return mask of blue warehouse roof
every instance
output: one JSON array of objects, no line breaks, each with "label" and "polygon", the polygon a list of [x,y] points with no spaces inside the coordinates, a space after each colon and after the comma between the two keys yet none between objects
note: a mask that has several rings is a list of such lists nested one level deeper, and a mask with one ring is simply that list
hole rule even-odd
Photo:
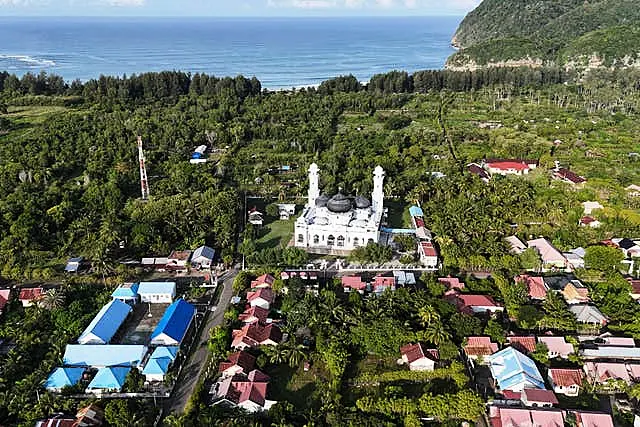
[{"label": "blue warehouse roof", "polygon": [[152,342],[161,335],[165,335],[172,339],[178,344],[182,341],[192,320],[196,313],[195,307],[182,299],[178,299],[168,307],[153,333],[152,332],[151,338]]},{"label": "blue warehouse roof", "polygon": [[59,367],[51,373],[47,380],[45,384],[45,388],[50,389],[60,389],[66,386],[72,386],[77,384],[80,380],[84,372],[85,368]]},{"label": "blue warehouse roof", "polygon": [[134,283],[132,284],[124,284],[118,287],[112,294],[112,298],[127,298],[125,299],[137,298],[139,283]]},{"label": "blue warehouse roof", "polygon": [[417,206],[411,206],[409,209],[410,215],[413,217],[422,217],[424,216],[423,212],[421,208]]},{"label": "blue warehouse roof", "polygon": [[523,383],[529,388],[533,387],[541,389],[545,389],[544,381],[534,361],[512,347],[509,347],[488,357],[491,372],[498,384],[501,390],[521,389]]},{"label": "blue warehouse roof", "polygon": [[152,359],[157,359],[167,357],[171,359],[171,361],[175,360],[176,356],[178,352],[179,348],[178,346],[158,346],[154,351],[150,357]]},{"label": "blue warehouse roof", "polygon": [[120,327],[132,309],[129,305],[115,298],[104,306],[81,335],[78,340],[79,343],[100,343],[104,344],[108,343]]},{"label": "blue warehouse roof", "polygon": [[139,295],[150,294],[175,294],[176,284],[175,282],[139,282],[138,293]]},{"label": "blue warehouse roof", "polygon": [[140,345],[67,345],[63,359],[64,366],[89,367],[93,367],[98,368],[112,366],[138,366],[143,359],[147,351],[147,347]]},{"label": "blue warehouse roof", "polygon": [[131,369],[130,367],[108,367],[99,369],[95,376],[88,386],[87,389],[92,389],[121,390],[125,382],[127,375]]},{"label": "blue warehouse roof", "polygon": [[162,358],[149,359],[142,372],[143,375],[148,375],[159,374],[164,375],[168,372],[170,364],[173,362],[169,357],[160,357]]}]

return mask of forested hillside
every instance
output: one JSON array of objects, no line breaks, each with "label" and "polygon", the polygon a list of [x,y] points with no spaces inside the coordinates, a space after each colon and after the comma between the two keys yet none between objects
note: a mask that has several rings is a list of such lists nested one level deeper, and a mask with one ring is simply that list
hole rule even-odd
[{"label": "forested hillside", "polygon": [[[515,65],[504,62],[512,61],[519,65],[541,66],[554,64],[580,69],[587,67],[632,65],[638,51],[634,30],[640,23],[640,3],[636,0],[603,0],[588,2],[570,0],[554,1],[509,0],[505,1],[485,0],[463,20],[453,39],[453,44],[463,49],[449,59],[448,66],[452,68],[475,68],[488,65]],[[631,30],[626,39],[622,34],[621,28]]]}]

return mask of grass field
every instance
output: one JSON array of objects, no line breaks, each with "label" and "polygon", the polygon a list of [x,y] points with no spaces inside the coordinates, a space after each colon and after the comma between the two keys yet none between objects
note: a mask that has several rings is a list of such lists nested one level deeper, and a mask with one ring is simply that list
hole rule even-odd
[{"label": "grass field", "polygon": [[277,220],[265,225],[261,231],[263,233],[267,232],[259,238],[257,242],[258,250],[283,246],[286,246],[293,237],[294,229],[295,219],[291,219],[287,221]]}]

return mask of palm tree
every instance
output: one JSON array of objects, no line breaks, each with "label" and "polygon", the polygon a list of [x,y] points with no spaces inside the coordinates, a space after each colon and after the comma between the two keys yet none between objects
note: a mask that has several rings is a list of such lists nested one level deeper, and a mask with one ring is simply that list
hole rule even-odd
[{"label": "palm tree", "polygon": [[42,307],[51,310],[60,308],[64,305],[65,299],[65,293],[57,289],[51,289],[46,292],[44,297],[40,303]]},{"label": "palm tree", "polygon": [[262,349],[272,364],[277,364],[284,363],[287,358],[287,350],[285,345],[279,345],[275,346],[266,346]]},{"label": "palm tree", "polygon": [[450,336],[445,330],[441,322],[438,321],[428,325],[424,332],[424,336],[427,340],[431,342],[437,346],[446,341],[449,340]]},{"label": "palm tree", "polygon": [[418,312],[418,316],[423,324],[423,325],[427,327],[433,323],[440,323],[440,317],[439,313],[435,310],[433,306],[427,305],[421,308],[420,308]]},{"label": "palm tree", "polygon": [[288,361],[289,366],[293,368],[299,366],[302,361],[307,358],[306,349],[305,345],[292,343],[286,346],[284,350],[285,350],[285,354]]}]

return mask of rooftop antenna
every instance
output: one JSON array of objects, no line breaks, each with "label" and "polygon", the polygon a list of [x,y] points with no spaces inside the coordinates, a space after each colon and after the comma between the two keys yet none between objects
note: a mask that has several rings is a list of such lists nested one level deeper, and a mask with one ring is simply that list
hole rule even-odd
[{"label": "rooftop antenna", "polygon": [[147,174],[145,162],[145,157],[143,149],[143,144],[141,136],[137,137],[140,176],[141,190],[142,200],[148,200],[149,196],[149,190]]}]

